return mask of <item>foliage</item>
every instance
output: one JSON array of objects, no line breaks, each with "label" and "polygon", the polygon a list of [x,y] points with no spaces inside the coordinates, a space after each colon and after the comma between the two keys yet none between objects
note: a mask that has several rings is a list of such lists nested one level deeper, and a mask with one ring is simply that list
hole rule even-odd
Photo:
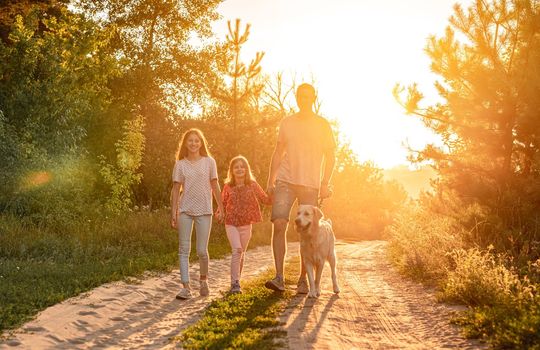
[{"label": "foliage", "polygon": [[261,63],[264,53],[258,52],[248,65],[240,60],[242,49],[249,39],[250,27],[249,23],[241,31],[241,21],[237,19],[234,23],[228,22],[229,34],[222,45],[223,49],[213,60],[214,69],[218,74],[215,80],[207,82],[207,88],[212,100],[201,117],[200,122],[209,141],[220,171],[220,175],[225,176],[230,159],[239,154],[244,155],[251,164],[255,177],[261,180],[266,180],[269,162],[275,144],[276,130],[280,117],[261,103],[261,93],[264,87],[265,80],[261,75]]},{"label": "foliage", "polygon": [[411,205],[411,207],[401,210],[391,225],[386,228],[385,235],[389,240],[388,252],[391,259],[402,272],[414,278],[432,283],[440,282],[446,278],[450,265],[448,253],[459,249],[464,245],[460,233],[460,227],[456,220],[440,215],[435,214],[415,205]]},{"label": "foliage", "polygon": [[[86,13],[93,16],[109,32],[115,36],[109,47],[112,56],[118,57],[124,73],[115,83],[115,97],[123,114],[128,112],[127,120],[132,120],[135,114],[142,116],[144,124],[143,133],[146,145],[140,169],[142,176],[141,183],[136,190],[137,200],[152,207],[160,207],[168,202],[168,179],[172,165],[176,142],[179,136],[176,132],[176,119],[192,112],[191,106],[198,102],[202,105],[205,95],[204,82],[214,75],[210,63],[218,48],[203,41],[211,35],[210,23],[217,18],[216,8],[220,0],[179,1],[157,0],[130,0],[112,1],[76,0],[76,6]],[[201,45],[194,44],[194,37],[200,38]]]},{"label": "foliage", "polygon": [[[83,140],[91,119],[108,107],[109,90],[103,86],[104,82],[117,73],[114,59],[105,55],[103,49],[108,40],[107,35],[81,16],[62,10],[57,17],[38,18],[38,12],[32,12],[26,17],[17,16],[7,42],[0,42],[0,112],[0,130],[2,134],[0,162],[0,177],[5,185],[0,196],[0,210],[11,210],[21,214],[39,214],[31,203],[48,202],[51,208],[66,209],[67,204],[64,200],[87,194],[95,180],[95,175],[84,156]],[[34,181],[35,186],[28,186],[29,182],[37,174],[42,174],[53,181]],[[75,178],[61,178],[67,174],[77,174],[81,180],[87,180],[86,184],[77,182]]]},{"label": "foliage", "polygon": [[507,304],[512,301],[516,302],[520,299],[525,301],[531,298],[533,290],[527,279],[521,280],[515,271],[506,267],[503,257],[495,257],[490,250],[486,251],[481,251],[475,248],[467,250],[454,250],[450,255],[454,268],[449,273],[442,292],[446,299],[457,301],[469,305],[478,305],[495,306]]},{"label": "foliage", "polygon": [[539,296],[537,291],[538,285],[532,284],[527,277],[520,277],[513,268],[508,268],[508,261],[502,256],[495,257],[491,251],[480,251],[476,249],[458,250],[451,254],[456,268],[450,272],[441,295],[443,299],[465,303],[472,307],[465,314],[455,319],[456,323],[464,326],[468,336],[475,337],[485,337],[494,348],[507,349],[538,349],[540,342],[538,331],[540,324]]},{"label": "foliage", "polygon": [[144,147],[144,137],[142,133],[143,125],[142,117],[139,117],[132,121],[126,121],[124,127],[124,139],[120,140],[116,143],[117,158],[114,166],[106,163],[103,158],[102,161],[101,175],[111,188],[112,192],[107,201],[106,206],[109,210],[117,213],[129,209],[132,205],[132,187],[141,181],[142,175],[137,172],[141,164]]},{"label": "foliage", "polygon": [[430,284],[435,284],[440,287],[439,298],[443,301],[460,303],[469,306],[468,310],[457,317],[454,322],[464,327],[466,334],[471,337],[482,338],[496,348],[507,349],[536,348],[540,342],[537,330],[540,325],[539,308],[538,280],[528,277],[538,275],[538,262],[531,264],[526,269],[518,270],[508,256],[496,255],[492,249],[465,248],[468,244],[462,239],[467,235],[462,231],[463,227],[457,219],[436,213],[419,206],[413,210],[404,211],[386,231],[389,241],[389,256],[399,269],[408,275]]},{"label": "foliage", "polygon": [[538,331],[540,324],[540,311],[538,306],[540,302],[537,298],[525,304],[512,305],[494,308],[487,306],[482,306],[474,307],[469,310],[462,316],[455,319],[453,323],[463,326],[467,336],[478,338],[482,337],[486,338],[490,345],[496,349],[539,349],[540,341]]},{"label": "foliage", "polygon": [[[538,216],[540,163],[539,123],[540,103],[540,2],[525,0],[494,0],[490,2],[477,0],[466,10],[457,4],[444,37],[430,37],[426,50],[432,62],[431,68],[441,79],[435,84],[442,101],[426,108],[420,106],[423,97],[414,83],[407,90],[397,85],[393,93],[408,112],[421,118],[425,125],[441,136],[443,146],[430,145],[412,155],[413,161],[431,163],[440,175],[434,183],[434,194],[421,196],[421,209],[439,223],[443,217],[452,224],[434,229],[421,229],[421,238],[412,235],[404,237],[400,231],[408,224],[389,230],[396,261],[407,261],[412,252],[426,258],[435,254],[444,257],[434,264],[418,258],[420,270],[436,275],[442,287],[441,298],[468,304],[472,309],[457,320],[473,336],[485,337],[496,348],[539,348],[538,278],[533,263],[539,258]],[[456,237],[456,245],[442,245],[439,236]],[[426,240],[433,240],[433,244],[421,245]],[[430,227],[429,222],[423,222],[420,227]],[[403,244],[403,238],[410,239],[410,244]],[[407,93],[406,101],[401,102],[401,96]],[[405,267],[413,271],[415,265]]]},{"label": "foliage", "polygon": [[[430,161],[441,175],[436,190],[457,196],[466,203],[476,203],[487,209],[487,220],[476,228],[485,243],[494,238],[495,248],[516,255],[524,253],[532,257],[538,257],[540,253],[534,243],[537,239],[538,224],[537,205],[540,195],[538,184],[539,170],[539,130],[538,116],[540,105],[537,98],[540,94],[540,7],[537,1],[497,0],[490,2],[477,0],[465,11],[457,4],[445,34],[442,38],[430,37],[426,50],[432,62],[431,68],[441,79],[435,84],[443,102],[424,108],[419,107],[422,97],[415,85],[409,86],[407,99],[403,104],[407,111],[420,117],[425,125],[440,135],[444,144],[441,148],[431,144],[415,155],[416,161]],[[395,92],[397,98],[405,90],[397,85]]]}]

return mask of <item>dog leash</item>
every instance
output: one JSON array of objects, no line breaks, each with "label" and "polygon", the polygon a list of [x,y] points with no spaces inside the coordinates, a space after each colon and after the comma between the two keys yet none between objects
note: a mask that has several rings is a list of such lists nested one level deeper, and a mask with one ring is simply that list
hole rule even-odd
[{"label": "dog leash", "polygon": [[[318,199],[318,208],[321,209],[322,209],[324,200],[326,200],[320,197]],[[330,187],[330,196],[332,196],[333,192],[333,191]]]}]

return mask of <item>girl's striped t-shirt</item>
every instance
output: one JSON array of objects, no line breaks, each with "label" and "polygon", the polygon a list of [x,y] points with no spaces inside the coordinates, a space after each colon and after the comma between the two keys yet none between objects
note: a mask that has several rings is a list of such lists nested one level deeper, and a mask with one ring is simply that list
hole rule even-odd
[{"label": "girl's striped t-shirt", "polygon": [[212,157],[203,157],[196,161],[190,161],[185,158],[176,161],[173,171],[172,178],[173,182],[180,182],[183,186],[182,194],[179,199],[179,212],[194,216],[209,215],[213,214],[212,203],[212,194],[211,181],[218,178],[216,162]]}]

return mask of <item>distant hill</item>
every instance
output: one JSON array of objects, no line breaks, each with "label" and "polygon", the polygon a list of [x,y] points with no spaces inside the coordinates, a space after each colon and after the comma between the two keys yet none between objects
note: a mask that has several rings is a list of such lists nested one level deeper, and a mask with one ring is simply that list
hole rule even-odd
[{"label": "distant hill", "polygon": [[388,169],[383,169],[383,175],[386,180],[395,180],[403,185],[404,189],[408,192],[411,197],[418,198],[419,193],[422,191],[430,191],[430,179],[436,178],[437,174],[431,167],[427,166],[421,168],[417,170],[411,170],[405,164]]}]

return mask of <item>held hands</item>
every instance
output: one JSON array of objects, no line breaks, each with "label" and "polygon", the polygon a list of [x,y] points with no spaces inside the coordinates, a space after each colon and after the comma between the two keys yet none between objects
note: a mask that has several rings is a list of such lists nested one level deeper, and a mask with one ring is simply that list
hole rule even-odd
[{"label": "held hands", "polygon": [[274,196],[275,186],[271,184],[270,183],[267,187],[266,194],[267,192],[268,197],[269,197],[271,202],[273,203],[274,199]]},{"label": "held hands", "polygon": [[222,207],[218,207],[215,214],[216,218],[219,223],[223,223],[224,221],[224,211]]}]

